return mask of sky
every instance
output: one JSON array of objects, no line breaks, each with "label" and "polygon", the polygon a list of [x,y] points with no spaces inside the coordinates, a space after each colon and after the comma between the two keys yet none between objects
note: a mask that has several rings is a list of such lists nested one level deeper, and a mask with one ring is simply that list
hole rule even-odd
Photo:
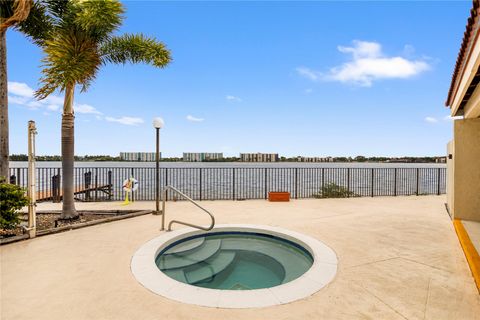
[{"label": "sky", "polygon": [[[285,156],[422,156],[445,155],[447,142],[452,138],[452,120],[445,102],[454,66],[471,6],[470,1],[440,2],[323,2],[319,1],[299,2],[237,2],[227,1],[205,2],[125,1],[125,20],[118,33],[142,33],[162,41],[171,50],[173,61],[166,69],[158,69],[148,65],[107,65],[102,68],[92,86],[84,94],[77,89],[75,99],[75,151],[77,155],[118,154],[123,151],[155,151],[155,135],[151,119],[162,116],[166,125],[161,130],[161,149],[163,156],[181,156],[183,152],[222,152],[227,156],[237,156],[241,152],[273,152]],[[33,99],[33,93],[40,85],[42,51],[17,31],[11,30],[7,35],[9,96],[10,150],[12,154],[27,154],[27,121],[34,120],[38,126],[37,155],[60,155],[60,130],[63,93],[57,92],[41,102]]]}]

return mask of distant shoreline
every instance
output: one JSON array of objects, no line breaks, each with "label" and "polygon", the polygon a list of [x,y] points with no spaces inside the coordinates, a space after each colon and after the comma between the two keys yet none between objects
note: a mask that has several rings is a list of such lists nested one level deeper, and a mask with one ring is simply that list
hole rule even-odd
[{"label": "distant shoreline", "polygon": [[[447,165],[444,163],[396,163],[392,162],[388,163],[378,162],[290,162],[182,162],[178,161],[174,162],[164,162],[159,163],[161,168],[253,168],[344,168],[424,168],[437,167],[442,168]],[[84,167],[91,168],[155,168],[156,162],[140,162],[118,161],[75,161],[75,167],[80,168]],[[37,161],[35,165],[39,168],[61,168],[61,161]],[[10,169],[19,168],[24,168],[28,167],[28,162],[24,161],[10,161]]]}]

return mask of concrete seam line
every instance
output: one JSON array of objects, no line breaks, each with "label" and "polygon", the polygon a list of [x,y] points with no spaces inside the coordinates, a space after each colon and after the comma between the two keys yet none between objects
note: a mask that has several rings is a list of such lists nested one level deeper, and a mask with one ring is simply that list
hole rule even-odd
[{"label": "concrete seam line", "polygon": [[480,295],[480,257],[462,223],[460,219],[454,219],[453,224],[458,237],[460,243],[465,255],[475,282]]}]

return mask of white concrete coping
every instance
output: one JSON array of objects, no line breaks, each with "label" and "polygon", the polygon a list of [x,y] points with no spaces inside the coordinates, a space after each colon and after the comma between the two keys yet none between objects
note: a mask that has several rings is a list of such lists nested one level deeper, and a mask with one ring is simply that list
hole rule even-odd
[{"label": "white concrete coping", "polygon": [[[180,302],[209,307],[224,308],[257,308],[284,304],[308,297],[317,292],[333,280],[337,271],[337,256],[332,249],[320,241],[306,235],[277,227],[254,225],[233,224],[231,225],[218,225],[211,231],[207,232],[191,228],[186,228],[164,233],[141,246],[134,254],[131,261],[131,269],[134,276],[144,287],[161,296]],[[271,288],[248,290],[226,290],[203,288],[190,285],[174,280],[159,270],[155,263],[155,259],[160,251],[169,245],[181,239],[200,234],[227,231],[252,232],[271,235],[291,241],[300,245],[310,252],[314,259],[313,264],[309,270],[297,279]]]}]

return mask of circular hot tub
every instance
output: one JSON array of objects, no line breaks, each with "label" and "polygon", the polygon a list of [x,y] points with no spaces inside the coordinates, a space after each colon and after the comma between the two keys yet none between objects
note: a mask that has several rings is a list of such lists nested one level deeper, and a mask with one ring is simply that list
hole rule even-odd
[{"label": "circular hot tub", "polygon": [[332,249],[316,239],[291,231],[274,227],[247,225],[221,225],[215,227],[212,231],[206,232],[189,228],[168,232],[148,242],[139,249],[132,258],[131,266],[133,274],[142,285],[155,293],[177,301],[211,307],[238,308],[261,307],[286,303],[307,297],[322,288],[334,278],[337,268],[337,258]]},{"label": "circular hot tub", "polygon": [[171,278],[184,283],[200,287],[225,290],[247,290],[269,288],[289,282],[299,277],[311,268],[313,261],[313,257],[304,247],[296,243],[274,235],[258,232],[232,231],[215,232],[205,233],[181,239],[168,246],[160,252],[156,259],[156,264],[161,271]]}]

